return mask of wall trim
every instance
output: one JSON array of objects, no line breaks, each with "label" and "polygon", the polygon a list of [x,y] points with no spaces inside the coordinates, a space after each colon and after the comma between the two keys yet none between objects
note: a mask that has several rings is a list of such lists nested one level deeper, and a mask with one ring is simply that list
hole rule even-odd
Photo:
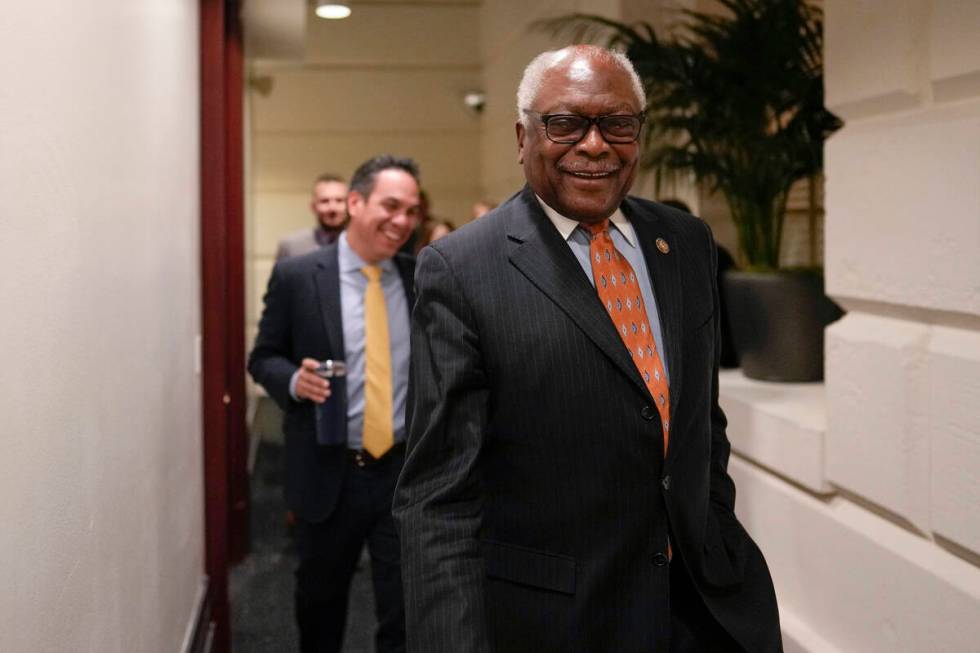
[{"label": "wall trim", "polygon": [[211,616],[211,604],[209,592],[209,577],[205,574],[201,578],[191,614],[185,632],[183,642],[180,649],[181,653],[206,653],[210,650],[213,637],[213,626]]}]

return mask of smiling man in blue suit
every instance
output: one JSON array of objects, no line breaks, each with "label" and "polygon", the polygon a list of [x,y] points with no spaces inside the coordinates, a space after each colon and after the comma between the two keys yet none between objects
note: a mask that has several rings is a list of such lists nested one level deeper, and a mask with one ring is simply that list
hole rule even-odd
[{"label": "smiling man in blue suit", "polygon": [[[284,410],[286,501],[296,518],[295,537],[300,560],[296,573],[296,613],[303,653],[336,653],[341,651],[351,578],[365,541],[370,554],[378,622],[376,645],[378,653],[404,652],[404,617],[398,541],[391,514],[392,492],[404,458],[405,406],[408,380],[410,308],[414,298],[412,279],[414,260],[397,252],[417,226],[420,204],[417,166],[413,161],[385,155],[368,160],[353,175],[347,200],[350,224],[335,242],[306,255],[280,261],[272,271],[255,345],[249,359],[249,371]],[[317,373],[322,361],[345,361],[347,372],[342,392]]]}]

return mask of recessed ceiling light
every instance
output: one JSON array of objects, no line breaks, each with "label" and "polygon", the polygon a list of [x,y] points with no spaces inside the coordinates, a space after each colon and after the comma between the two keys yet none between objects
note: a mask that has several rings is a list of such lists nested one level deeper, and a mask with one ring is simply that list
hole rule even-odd
[{"label": "recessed ceiling light", "polygon": [[351,9],[348,4],[331,0],[318,0],[315,12],[318,17],[326,19],[341,19],[346,18],[351,15]]}]

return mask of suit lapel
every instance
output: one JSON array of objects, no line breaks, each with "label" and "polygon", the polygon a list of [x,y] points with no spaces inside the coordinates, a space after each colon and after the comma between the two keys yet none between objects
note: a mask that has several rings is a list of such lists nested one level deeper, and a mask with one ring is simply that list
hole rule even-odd
[{"label": "suit lapel", "polygon": [[343,357],[345,352],[343,334],[340,292],[340,280],[338,256],[338,248],[336,242],[320,249],[314,277],[322,317],[330,349],[334,356]]},{"label": "suit lapel", "polygon": [[515,201],[519,204],[508,215],[508,236],[513,245],[508,257],[512,264],[559,307],[634,384],[647,399],[652,401],[648,390],[631,359],[621,339],[577,259],[544,213],[530,189],[526,187]]},{"label": "suit lapel", "polygon": [[409,312],[410,316],[415,302],[414,273],[414,259],[406,255],[398,254],[393,259],[402,281]]},{"label": "suit lapel", "polygon": [[[651,277],[664,340],[669,378],[671,415],[675,415],[681,391],[683,374],[682,349],[683,335],[682,331],[683,299],[680,289],[680,244],[665,220],[658,220],[654,214],[640,210],[634,202],[627,198],[622,205],[622,210],[633,226]],[[670,250],[664,254],[655,245],[657,238],[663,238]]]}]

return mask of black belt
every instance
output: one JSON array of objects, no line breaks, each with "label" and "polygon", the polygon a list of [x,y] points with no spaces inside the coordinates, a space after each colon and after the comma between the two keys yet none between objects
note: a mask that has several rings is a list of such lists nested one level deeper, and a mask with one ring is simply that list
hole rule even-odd
[{"label": "black belt", "polygon": [[387,462],[405,450],[405,442],[396,442],[387,452],[377,459],[370,453],[363,449],[346,449],[348,459],[358,467],[364,468]]}]

